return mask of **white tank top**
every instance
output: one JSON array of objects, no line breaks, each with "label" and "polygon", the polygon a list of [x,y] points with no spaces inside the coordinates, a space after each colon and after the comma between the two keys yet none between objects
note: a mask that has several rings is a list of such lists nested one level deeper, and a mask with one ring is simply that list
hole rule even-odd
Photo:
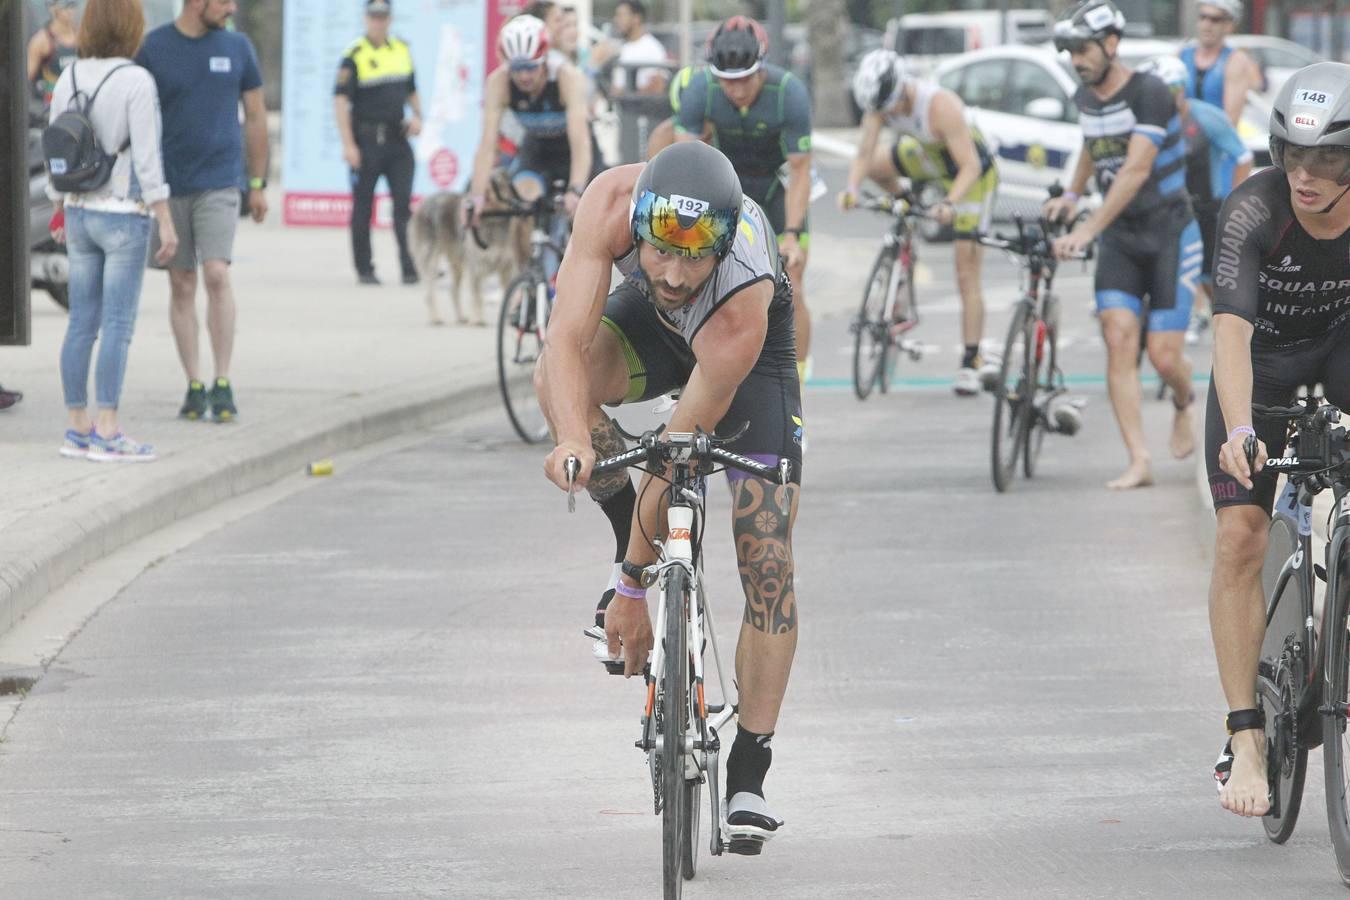
[{"label": "white tank top", "polygon": [[942,88],[936,82],[924,80],[913,81],[915,97],[911,114],[903,116],[887,112],[886,123],[893,132],[900,135],[911,135],[925,145],[936,142],[937,138],[931,129],[930,116],[931,105],[934,98]]}]

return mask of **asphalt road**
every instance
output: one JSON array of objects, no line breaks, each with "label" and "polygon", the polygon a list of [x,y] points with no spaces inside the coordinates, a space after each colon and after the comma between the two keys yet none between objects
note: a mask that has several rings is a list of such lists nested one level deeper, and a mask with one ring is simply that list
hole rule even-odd
[{"label": "asphalt road", "polygon": [[[603,517],[584,500],[573,517],[540,473],[541,451],[516,444],[496,413],[341,459],[331,479],[294,478],[216,523],[182,525],[125,578],[89,574],[83,603],[112,595],[58,653],[0,732],[0,895],[17,900],[170,897],[330,898],[367,897],[565,898],[659,896],[660,832],[637,739],[640,686],[604,675],[581,634],[605,576],[611,543]],[[1319,760],[1310,767],[1302,825],[1283,848],[1218,808],[1209,771],[1222,740],[1222,708],[1205,619],[1207,572],[1193,462],[1165,461],[1167,405],[1148,402],[1144,417],[1157,459],[1157,487],[1119,495],[1101,487],[1124,463],[1105,397],[1081,275],[1066,274],[1066,373],[1089,404],[1082,434],[1047,440],[1039,476],[997,496],[988,479],[989,399],[951,396],[956,323],[945,249],[931,249],[922,331],[934,349],[920,364],[902,363],[895,394],[858,403],[847,386],[847,292],[825,264],[814,380],[806,395],[806,481],[796,537],[801,643],[765,789],[788,826],[760,858],[705,858],[691,898],[1341,897],[1327,837]],[[707,555],[713,605],[728,657],[739,614],[724,492],[713,490]],[[991,267],[991,334],[1006,323],[1007,264]],[[0,659],[46,637],[31,630],[0,646]]]}]

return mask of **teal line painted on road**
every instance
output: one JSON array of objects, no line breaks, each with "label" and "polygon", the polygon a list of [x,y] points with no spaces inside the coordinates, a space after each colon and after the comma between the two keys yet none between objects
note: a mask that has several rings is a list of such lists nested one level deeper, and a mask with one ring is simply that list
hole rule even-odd
[{"label": "teal line painted on road", "polygon": [[[939,387],[950,387],[952,379],[941,377],[911,377],[893,379],[890,384],[890,388],[917,389]],[[821,378],[813,377],[806,382],[807,388],[840,389],[852,389],[854,381],[850,378]],[[1068,375],[1063,379],[1067,385],[1105,385],[1105,375]],[[1143,385],[1156,386],[1160,379],[1155,375],[1141,377],[1141,381]],[[1208,383],[1209,375],[1195,374],[1191,382],[1199,384]]]}]

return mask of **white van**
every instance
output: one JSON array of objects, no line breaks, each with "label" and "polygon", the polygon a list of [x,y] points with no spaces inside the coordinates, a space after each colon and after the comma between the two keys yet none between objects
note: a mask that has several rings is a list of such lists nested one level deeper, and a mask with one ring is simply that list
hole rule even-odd
[{"label": "white van", "polygon": [[1055,21],[1047,10],[1015,9],[1007,12],[1007,32],[1005,36],[1003,14],[997,11],[969,11],[903,15],[888,22],[884,45],[902,54],[910,70],[921,76],[926,76],[947,59],[970,51],[997,46],[1046,39]]}]

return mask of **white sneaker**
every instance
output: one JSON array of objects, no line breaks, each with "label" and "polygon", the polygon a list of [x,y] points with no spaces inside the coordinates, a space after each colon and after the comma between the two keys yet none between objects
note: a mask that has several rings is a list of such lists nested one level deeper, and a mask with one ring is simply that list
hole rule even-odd
[{"label": "white sneaker", "polygon": [[991,358],[982,362],[978,368],[978,375],[982,389],[986,391],[992,391],[997,384],[1002,362],[998,359]]},{"label": "white sneaker", "polygon": [[953,383],[953,389],[958,396],[974,396],[980,393],[982,389],[982,381],[980,373],[973,367],[964,367],[959,369]]},{"label": "white sneaker", "polygon": [[1047,418],[1059,433],[1066,435],[1074,435],[1082,426],[1082,414],[1076,403],[1066,395],[1060,395],[1051,399],[1047,411]]}]

